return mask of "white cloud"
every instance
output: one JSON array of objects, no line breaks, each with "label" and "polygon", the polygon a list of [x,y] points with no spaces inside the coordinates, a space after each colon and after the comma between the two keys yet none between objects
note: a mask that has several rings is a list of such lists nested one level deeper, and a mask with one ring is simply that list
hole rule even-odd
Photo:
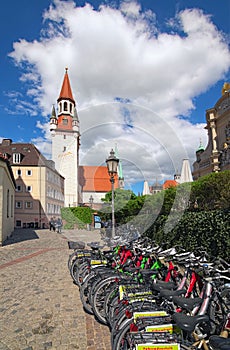
[{"label": "white cloud", "polygon": [[[155,174],[168,176],[181,166],[182,159],[187,155],[192,159],[200,137],[206,145],[207,137],[203,124],[194,124],[188,119],[182,119],[177,116],[189,116],[190,111],[195,108],[193,98],[206,91],[226,74],[230,66],[230,54],[224,38],[211,21],[210,17],[195,9],[181,11],[170,22],[172,32],[159,32],[156,25],[156,15],[149,10],[145,13],[141,12],[140,4],[135,1],[123,2],[119,9],[103,5],[96,11],[89,4],[82,7],[76,7],[75,2],[55,0],[50,8],[44,12],[44,23],[40,39],[29,42],[24,39],[14,43],[14,50],[10,55],[18,65],[27,62],[27,69],[21,77],[23,82],[29,82],[28,96],[33,96],[44,117],[48,115],[59,94],[64,74],[64,68],[69,66],[69,75],[73,92],[77,103],[82,137],[81,142],[81,164],[102,164],[107,156],[111,147],[117,142],[120,156],[123,160],[125,178],[131,180],[144,178],[151,179]],[[38,123],[38,127],[45,130],[42,138],[35,142],[40,149],[47,153],[50,148],[45,146],[46,139],[50,142],[47,124]]]}]

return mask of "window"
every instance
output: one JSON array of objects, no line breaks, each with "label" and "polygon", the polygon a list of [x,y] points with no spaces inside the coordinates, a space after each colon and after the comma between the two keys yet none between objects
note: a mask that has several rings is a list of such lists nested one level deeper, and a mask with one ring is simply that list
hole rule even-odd
[{"label": "window", "polygon": [[66,139],[66,135],[63,135],[63,138]]},{"label": "window", "polygon": [[64,102],[64,111],[68,111],[68,107],[67,102]]},{"label": "window", "polygon": [[32,170],[27,170],[26,173],[27,176],[32,176]]},{"label": "window", "polygon": [[30,186],[26,186],[26,191],[28,192],[32,192],[32,186],[28,185]]},{"label": "window", "polygon": [[17,185],[16,187],[16,191],[19,192],[23,191],[22,190],[22,186],[21,185]]},{"label": "window", "polygon": [[22,208],[22,202],[20,201],[16,201],[15,205],[17,209],[18,208]]},{"label": "window", "polygon": [[29,202],[25,202],[25,208],[30,209],[34,206],[32,205],[33,203],[31,201],[27,201]]},{"label": "window", "polygon": [[21,169],[18,169],[16,172],[18,176],[21,176],[22,172]]},{"label": "window", "polygon": [[64,125],[68,125],[68,119],[67,118],[63,118],[62,121],[63,126]]},{"label": "window", "polygon": [[9,199],[9,188],[7,191],[7,219],[9,216],[9,204],[10,206]]},{"label": "window", "polygon": [[64,153],[66,151],[66,147],[64,145],[63,150]]},{"label": "window", "polygon": [[13,195],[11,195],[11,217],[13,217]]},{"label": "window", "polygon": [[21,220],[16,220],[16,227],[21,227]]},{"label": "window", "polygon": [[72,113],[72,104],[70,104],[70,113]]},{"label": "window", "polygon": [[13,163],[15,164],[19,164],[21,161],[21,154],[19,153],[13,153]]}]

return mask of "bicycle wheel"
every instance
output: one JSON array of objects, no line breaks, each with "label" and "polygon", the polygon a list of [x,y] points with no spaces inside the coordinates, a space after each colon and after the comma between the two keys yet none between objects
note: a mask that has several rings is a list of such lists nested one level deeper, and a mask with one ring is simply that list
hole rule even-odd
[{"label": "bicycle wheel", "polygon": [[124,305],[124,306],[120,311],[118,315],[114,318],[111,329],[111,339],[114,339],[116,336],[118,334],[125,324],[128,318],[127,313],[129,313],[131,318],[134,312],[151,311],[156,311],[160,309],[155,305],[155,304],[148,300],[144,301],[135,301],[128,305]]},{"label": "bicycle wheel", "polygon": [[102,280],[99,284],[98,282],[97,288],[92,296],[92,302],[91,304],[95,315],[98,320],[102,323],[107,325],[108,323],[105,315],[104,306],[104,301],[106,296],[110,289],[110,287],[112,283],[116,283],[114,279],[115,279],[115,276],[111,276],[104,280]]},{"label": "bicycle wheel", "polygon": [[119,293],[117,284],[113,284],[110,286],[110,290],[107,294],[104,301],[104,308],[105,316],[110,326],[111,322],[111,321],[113,313],[111,309],[115,307],[118,303],[118,301]]},{"label": "bicycle wheel", "polygon": [[123,327],[120,331],[116,336],[115,338],[111,339],[112,350],[126,350],[130,349],[130,347],[127,341],[126,335],[130,332],[130,326],[133,321],[133,319],[128,319],[123,326]]},{"label": "bicycle wheel", "polygon": [[92,311],[92,306],[90,305],[88,297],[90,288],[91,288],[91,284],[94,277],[94,275],[90,275],[90,273],[85,279],[81,286],[80,287],[80,298],[82,302],[84,310],[88,313],[90,314],[94,314],[93,309]]},{"label": "bicycle wheel", "polygon": [[83,260],[81,259],[76,258],[71,264],[70,268],[69,272],[70,270],[70,274],[72,278],[75,282],[76,284],[75,277],[76,273],[79,268],[83,262]]},{"label": "bicycle wheel", "polygon": [[67,265],[68,263],[68,268],[70,272],[71,266],[75,260],[76,259],[76,255],[75,250],[73,253],[69,255],[68,261]]},{"label": "bicycle wheel", "polygon": [[84,261],[79,267],[77,263],[76,264],[74,263],[75,266],[73,266],[73,278],[75,282],[79,287],[83,281],[84,277],[88,274],[89,274],[88,264],[90,264],[86,261]]}]

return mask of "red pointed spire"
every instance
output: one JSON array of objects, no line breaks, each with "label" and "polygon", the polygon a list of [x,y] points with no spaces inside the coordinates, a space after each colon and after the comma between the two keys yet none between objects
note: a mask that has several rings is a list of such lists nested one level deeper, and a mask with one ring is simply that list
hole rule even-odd
[{"label": "red pointed spire", "polygon": [[59,101],[61,99],[69,99],[73,101],[75,106],[75,102],[73,96],[69,79],[68,72],[68,68],[64,68],[66,69],[66,71],[63,82],[60,94],[58,100]]}]

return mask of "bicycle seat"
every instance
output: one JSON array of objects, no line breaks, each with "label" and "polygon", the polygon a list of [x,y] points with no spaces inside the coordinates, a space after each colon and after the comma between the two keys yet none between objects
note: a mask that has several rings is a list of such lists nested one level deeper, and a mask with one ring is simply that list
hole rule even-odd
[{"label": "bicycle seat", "polygon": [[209,321],[209,317],[206,315],[201,315],[191,316],[180,313],[176,313],[172,315],[172,318],[181,329],[188,332],[193,332],[197,324],[201,323],[202,322],[207,322]]},{"label": "bicycle seat", "polygon": [[174,296],[172,299],[175,304],[183,309],[184,309],[190,312],[191,311],[192,311],[195,306],[199,306],[202,302],[203,301],[202,298],[197,297],[195,298],[190,298]]},{"label": "bicycle seat", "polygon": [[93,250],[98,250],[103,248],[105,246],[100,246],[100,244],[99,246],[100,242],[91,242],[86,244]]},{"label": "bicycle seat", "polygon": [[176,288],[176,286],[174,282],[173,282],[158,281],[152,285],[152,288],[157,291],[161,291],[163,289],[171,289],[171,290]]},{"label": "bicycle seat", "polygon": [[214,335],[209,338],[209,343],[212,347],[215,350],[229,350],[230,348],[230,338],[225,338],[220,336]]},{"label": "bicycle seat", "polygon": [[172,300],[174,296],[179,296],[183,294],[183,296],[186,292],[186,290],[185,289],[179,290],[167,290],[164,289],[160,290],[160,296],[164,298],[165,298],[170,301]]}]

